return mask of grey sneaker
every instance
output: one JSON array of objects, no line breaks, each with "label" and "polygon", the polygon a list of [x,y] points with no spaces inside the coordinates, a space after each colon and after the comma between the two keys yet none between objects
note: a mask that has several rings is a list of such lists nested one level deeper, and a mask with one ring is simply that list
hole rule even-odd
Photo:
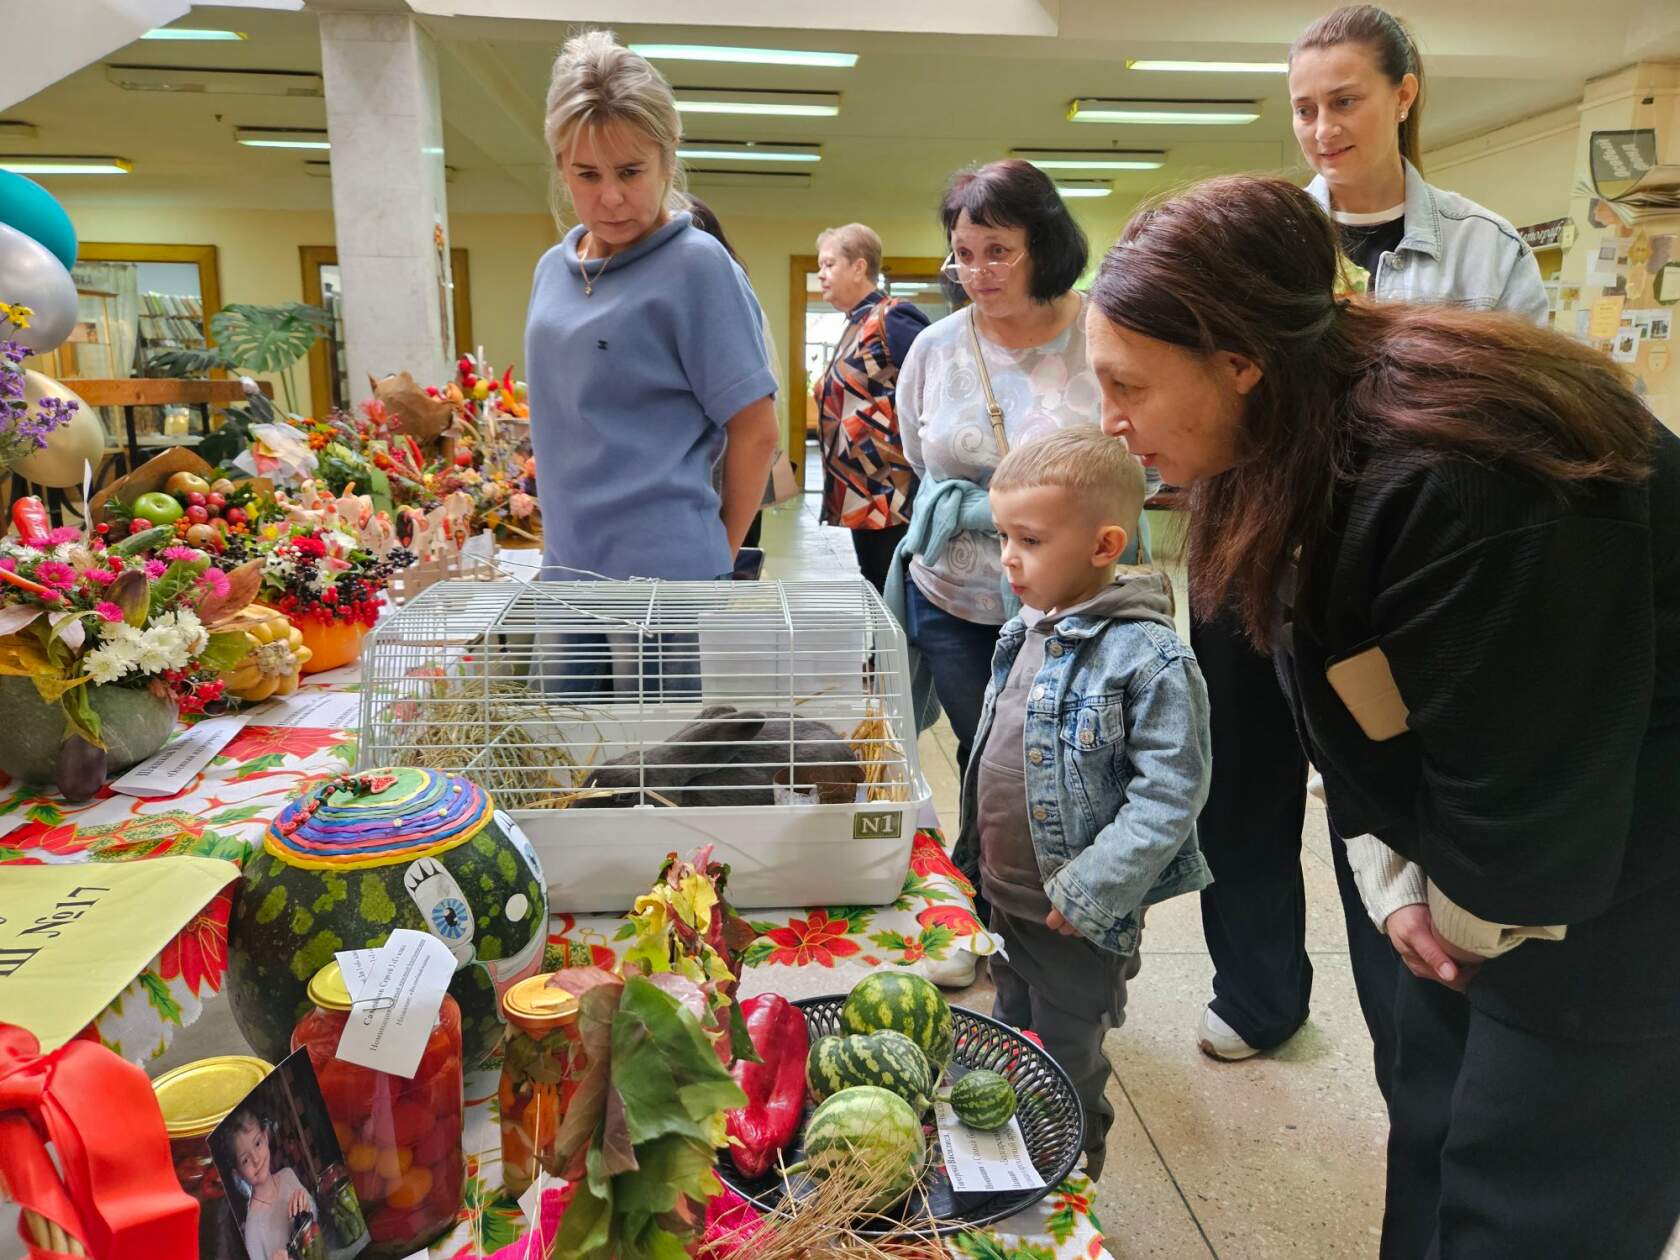
[{"label": "grey sneaker", "polygon": [[1246,1042],[1221,1018],[1209,1007],[1204,1008],[1199,1023],[1197,1034],[1199,1047],[1203,1053],[1214,1059],[1229,1062],[1242,1060],[1258,1054],[1259,1050]]}]

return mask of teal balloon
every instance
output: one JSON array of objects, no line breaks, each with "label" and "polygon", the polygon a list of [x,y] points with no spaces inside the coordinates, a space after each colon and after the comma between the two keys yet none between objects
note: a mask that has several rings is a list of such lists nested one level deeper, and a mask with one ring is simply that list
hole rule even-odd
[{"label": "teal balloon", "polygon": [[56,199],[43,187],[32,179],[0,169],[0,223],[13,227],[47,248],[68,269],[74,268],[78,255],[78,241],[71,219]]}]

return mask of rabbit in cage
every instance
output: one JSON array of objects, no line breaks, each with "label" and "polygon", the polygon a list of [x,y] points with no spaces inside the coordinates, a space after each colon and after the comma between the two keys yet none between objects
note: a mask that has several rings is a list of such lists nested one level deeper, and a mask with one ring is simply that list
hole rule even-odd
[{"label": "rabbit in cage", "polygon": [[775,717],[718,704],[702,710],[697,719],[662,742],[642,750],[625,753],[595,768],[582,785],[582,789],[608,789],[598,795],[584,795],[574,807],[628,807],[643,803],[640,788],[645,784],[649,803],[688,806],[758,805],[774,803],[774,782],[777,772],[788,768],[791,724],[794,784],[850,784],[854,788],[864,781],[857,755],[834,728],[817,719]]}]

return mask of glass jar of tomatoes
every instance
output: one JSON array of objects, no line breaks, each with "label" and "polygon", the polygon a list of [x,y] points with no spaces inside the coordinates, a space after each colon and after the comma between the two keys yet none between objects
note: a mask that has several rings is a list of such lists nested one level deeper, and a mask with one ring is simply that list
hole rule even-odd
[{"label": "glass jar of tomatoes", "polygon": [[504,1191],[517,1199],[537,1178],[540,1171],[556,1177],[560,1172],[557,1140],[560,1124],[587,1065],[578,1029],[579,1001],[568,991],[550,984],[551,975],[535,975],[508,988],[501,1003],[508,1027],[498,1094]]},{"label": "glass jar of tomatoes", "polygon": [[336,960],[317,973],[307,988],[315,1008],[299,1022],[291,1040],[292,1049],[307,1048],[367,1224],[373,1254],[406,1255],[438,1237],[455,1223],[462,1204],[465,1168],[461,1141],[464,1116],[460,1007],[446,994],[416,1073],[411,1080],[338,1059],[337,1052],[352,1004]]},{"label": "glass jar of tomatoes", "polygon": [[183,1065],[158,1077],[152,1084],[164,1121],[174,1167],[183,1190],[199,1203],[199,1255],[203,1257],[234,1257],[245,1255],[244,1241],[230,1207],[209,1144],[210,1134],[272,1070],[271,1064],[250,1056],[220,1056]]}]

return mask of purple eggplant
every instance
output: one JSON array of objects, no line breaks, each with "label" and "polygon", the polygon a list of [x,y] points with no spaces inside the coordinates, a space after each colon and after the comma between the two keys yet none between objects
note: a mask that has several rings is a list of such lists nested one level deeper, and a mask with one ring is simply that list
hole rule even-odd
[{"label": "purple eggplant", "polygon": [[55,779],[59,791],[70,802],[79,802],[92,798],[105,782],[107,771],[107,753],[105,749],[90,743],[77,733],[68,734],[59,749]]}]

